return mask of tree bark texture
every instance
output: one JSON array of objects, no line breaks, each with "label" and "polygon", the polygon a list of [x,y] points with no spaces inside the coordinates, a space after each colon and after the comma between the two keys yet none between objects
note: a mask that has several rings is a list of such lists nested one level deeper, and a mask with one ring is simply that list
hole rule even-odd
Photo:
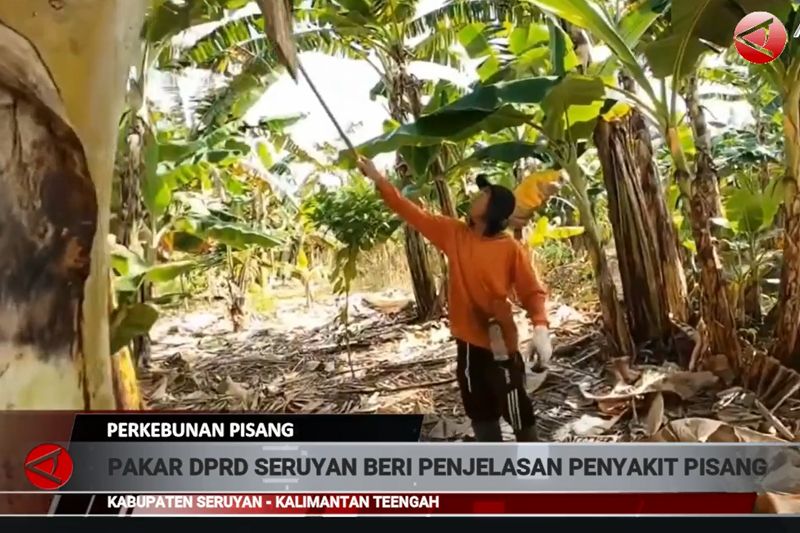
[{"label": "tree bark texture", "polygon": [[[716,170],[711,156],[710,141],[704,114],[698,100],[696,80],[691,79],[686,94],[686,101],[693,128],[697,152],[695,175],[691,183],[690,213],[693,236],[695,243],[700,274],[702,316],[709,332],[709,346],[713,354],[724,354],[733,373],[738,376],[741,352],[737,334],[735,315],[730,303],[721,265],[712,235],[711,220],[719,211],[720,199]],[[686,180],[689,176],[678,174],[675,179]]]},{"label": "tree bark texture", "polygon": [[800,195],[795,194],[791,207],[787,206],[784,227],[783,265],[781,275],[778,322],[777,327],[777,338],[773,352],[775,357],[788,366],[800,371],[800,249]]},{"label": "tree bark texture", "polygon": [[632,363],[635,355],[635,351],[623,303],[619,300],[606,255],[601,243],[600,234],[593,215],[587,192],[585,178],[577,164],[574,160],[566,169],[576,193],[576,201],[579,212],[581,223],[585,229],[584,234],[584,241],[593,269],[597,286],[605,335],[608,345],[608,357],[612,359],[625,357],[629,357]]},{"label": "tree bark texture", "polygon": [[[108,235],[111,186],[118,127],[128,69],[135,61],[146,3],[123,0],[26,0],[0,3],[0,165],[0,409],[75,410],[116,408],[108,332],[109,278]],[[13,414],[0,419],[0,457],[18,457],[30,442],[55,441],[56,424],[72,419],[53,415],[52,422]],[[0,512],[46,512],[51,500],[0,495]],[[27,487],[22,468],[0,468],[0,486]]]},{"label": "tree bark texture", "polygon": [[[140,229],[145,227],[147,215],[141,194],[142,178],[146,172],[144,156],[146,135],[148,126],[139,114],[140,108],[129,108],[122,121],[125,134],[126,149],[118,151],[116,159],[111,210],[111,232],[115,234],[118,243],[127,248],[142,246],[148,261],[155,260],[155,252],[153,248],[152,237],[145,242],[139,242]],[[151,355],[151,345],[149,334],[134,338],[132,356],[136,364],[148,365]],[[144,281],[139,289],[137,298],[139,302],[148,302],[152,287],[149,282]],[[123,367],[116,363],[115,369]]]},{"label": "tree bark texture", "polygon": [[442,214],[455,218],[457,215],[454,202],[449,188],[441,161],[437,158],[431,165],[431,174],[432,174],[437,197]]},{"label": "tree bark texture", "polygon": [[701,302],[701,314],[707,326],[709,334],[709,347],[714,354],[724,354],[735,376],[738,372],[740,353],[735,316],[729,301],[728,293],[717,251],[713,243],[710,220],[712,216],[715,189],[712,182],[716,176],[710,156],[702,152],[698,152],[696,176],[692,183],[692,196],[690,200],[693,236],[697,252],[697,259],[700,272]]},{"label": "tree bark texture", "polygon": [[6,134],[0,136],[0,323],[0,409],[107,409],[115,407],[108,336],[108,256],[107,243],[111,184],[119,118],[128,68],[134,59],[145,6],[120,0],[72,0],[64,2],[34,1],[0,3],[0,121]]},{"label": "tree bark texture", "polygon": [[[436,285],[431,266],[426,243],[421,235],[407,225],[404,230],[406,256],[411,276],[414,295],[419,319],[425,321],[441,317],[443,302],[437,296]],[[394,120],[403,123],[409,118],[418,116],[421,112],[418,82],[407,72],[404,57],[394,58],[396,70],[390,75],[392,83],[389,101],[390,114]],[[409,181],[409,168],[398,154],[398,172],[407,184]],[[448,190],[448,196],[438,195],[443,207],[449,201],[450,209],[454,212]],[[434,180],[438,194],[441,190],[441,180]]]},{"label": "tree bark texture", "polygon": [[422,321],[427,321],[440,317],[442,311],[441,302],[437,297],[437,293],[435,281],[431,273],[431,267],[426,245],[422,235],[407,226],[404,229],[406,254],[412,279],[412,284],[417,308],[418,318]]},{"label": "tree bark texture", "polygon": [[675,230],[667,211],[663,193],[655,165],[651,140],[641,113],[633,109],[626,115],[613,121],[599,120],[594,136],[609,197],[609,208],[619,262],[628,319],[633,340],[638,343],[659,339],[666,341],[671,333],[670,311],[679,320],[684,321],[686,314],[686,283],[676,246]]},{"label": "tree bark texture", "polygon": [[112,205],[112,230],[117,238],[117,242],[126,247],[137,241],[139,225],[144,221],[145,210],[141,198],[141,177],[145,172],[143,154],[143,143],[145,136],[145,125],[140,117],[136,114],[136,110],[130,110],[124,121],[126,132],[126,140],[127,150],[123,150],[118,154],[115,163],[115,180],[114,187],[116,194],[116,201]]}]

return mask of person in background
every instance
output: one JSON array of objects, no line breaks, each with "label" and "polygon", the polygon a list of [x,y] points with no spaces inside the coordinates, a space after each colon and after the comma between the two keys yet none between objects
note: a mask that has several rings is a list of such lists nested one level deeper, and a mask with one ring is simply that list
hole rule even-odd
[{"label": "person in background", "polygon": [[[552,354],[552,350],[545,307],[547,292],[532,268],[526,249],[505,231],[515,208],[514,192],[502,186],[490,184],[484,175],[477,178],[480,193],[472,202],[466,223],[454,218],[429,213],[404,197],[376,168],[371,160],[360,158],[357,164],[362,173],[373,182],[387,206],[446,255],[449,267],[448,292],[450,330],[457,343],[457,378],[465,411],[471,421],[476,440],[487,442],[503,441],[499,418],[504,418],[513,427],[517,441],[524,442],[536,441],[535,417],[532,403],[525,390],[525,363],[520,353],[517,329],[514,321],[510,298],[514,293],[527,312],[534,328],[532,343],[540,365],[546,366]],[[509,359],[496,362],[489,336],[489,323],[493,320],[499,324]]]}]

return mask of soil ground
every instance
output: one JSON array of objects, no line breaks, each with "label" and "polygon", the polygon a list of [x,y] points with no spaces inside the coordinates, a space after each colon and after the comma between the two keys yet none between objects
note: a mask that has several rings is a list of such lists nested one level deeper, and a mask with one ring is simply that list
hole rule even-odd
[{"label": "soil ground", "polygon": [[[141,379],[148,407],[155,409],[311,413],[419,413],[427,415],[422,437],[427,440],[459,441],[471,439],[471,429],[462,409],[455,377],[455,347],[445,320],[421,325],[414,324],[407,306],[410,296],[396,291],[389,293],[362,293],[351,296],[349,335],[337,321],[342,302],[325,296],[307,306],[303,297],[289,295],[279,299],[272,313],[250,313],[243,330],[234,333],[222,302],[173,313],[161,319],[152,333],[153,355],[151,366],[143,371]],[[644,376],[633,386],[618,383],[614,372],[606,368],[599,356],[604,344],[597,325],[598,315],[590,303],[576,309],[554,298],[549,310],[555,353],[548,371],[528,374],[528,388],[537,411],[539,436],[546,441],[630,441],[649,437],[671,420],[690,418],[713,419],[774,434],[775,430],[758,410],[751,395],[739,388],[724,389],[709,373],[688,373],[668,364],[658,367],[637,366]],[[788,400],[778,413],[787,427],[800,431],[800,401]],[[525,348],[528,328],[522,315],[517,316]],[[512,439],[509,427],[505,426],[507,440]]]}]

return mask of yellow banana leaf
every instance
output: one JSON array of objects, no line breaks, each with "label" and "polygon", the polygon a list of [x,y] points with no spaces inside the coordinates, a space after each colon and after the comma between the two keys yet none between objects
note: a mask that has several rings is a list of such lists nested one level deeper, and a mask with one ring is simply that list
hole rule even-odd
[{"label": "yellow banana leaf", "polygon": [[510,227],[517,229],[524,227],[532,218],[535,210],[539,207],[561,187],[562,173],[557,170],[546,170],[531,173],[521,181],[514,191],[517,206],[514,213],[510,219]]},{"label": "yellow banana leaf", "polygon": [[554,193],[558,190],[561,174],[559,170],[546,170],[532,173],[523,179],[514,192],[518,206],[528,209],[536,209],[541,205]]},{"label": "yellow banana leaf", "polygon": [[602,115],[602,118],[607,122],[612,122],[626,117],[632,110],[631,106],[624,102],[619,102],[612,106],[612,107],[609,111]]},{"label": "yellow banana leaf", "polygon": [[534,248],[540,246],[547,240],[560,240],[567,239],[578,236],[584,233],[584,228],[580,226],[562,226],[552,225],[547,217],[540,217],[537,222],[528,238],[528,245]]},{"label": "yellow banana leaf", "polygon": [[127,346],[112,356],[112,374],[114,389],[114,393],[117,405],[117,409],[126,411],[142,409],[142,400],[139,389],[135,366],[130,351]]}]

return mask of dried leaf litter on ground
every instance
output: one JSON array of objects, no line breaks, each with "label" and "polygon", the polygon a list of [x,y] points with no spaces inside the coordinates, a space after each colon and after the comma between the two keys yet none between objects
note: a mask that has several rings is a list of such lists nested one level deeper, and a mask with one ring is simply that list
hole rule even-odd
[{"label": "dried leaf litter on ground", "polygon": [[[465,440],[472,432],[463,412],[455,379],[456,352],[445,320],[417,326],[406,305],[374,295],[352,297],[350,342],[355,380],[347,363],[343,328],[334,319],[338,311],[335,300],[320,301],[307,310],[301,301],[282,303],[280,312],[271,318],[252,318],[246,330],[233,334],[222,307],[165,318],[154,333],[153,367],[143,372],[142,383],[149,408],[176,410],[285,412],[293,413],[426,413],[424,436],[431,440]],[[555,351],[551,367],[545,372],[528,374],[528,384],[539,418],[539,432],[543,439],[563,441],[630,441],[650,437],[672,420],[687,418],[706,418],[773,433],[752,394],[740,389],[721,390],[717,379],[708,372],[685,372],[674,366],[640,366],[641,375],[634,385],[616,384],[599,356],[603,347],[596,313],[589,305],[583,310],[556,304],[549,310]],[[800,432],[800,400],[787,400],[775,414],[790,431]],[[518,318],[525,333],[524,316]]]}]

